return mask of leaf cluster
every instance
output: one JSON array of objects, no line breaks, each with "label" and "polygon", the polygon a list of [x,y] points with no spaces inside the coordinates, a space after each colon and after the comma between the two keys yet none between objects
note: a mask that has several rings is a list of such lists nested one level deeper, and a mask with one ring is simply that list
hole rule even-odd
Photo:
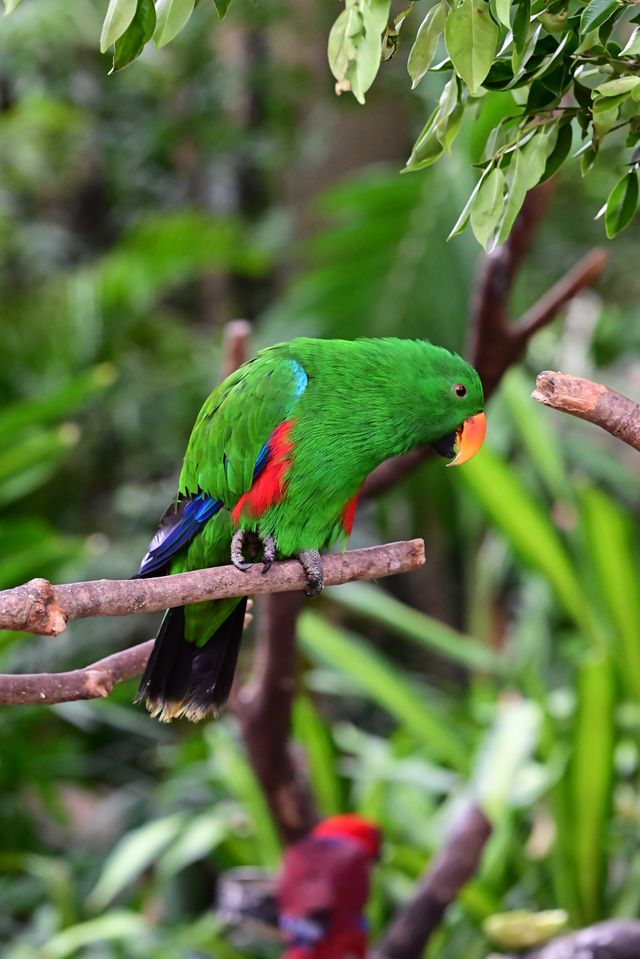
[{"label": "leaf cluster", "polygon": [[[629,224],[637,208],[640,128],[640,78],[638,72],[640,49],[640,17],[634,4],[618,0],[439,0],[424,13],[407,57],[407,67],[414,89],[428,73],[442,74],[445,80],[439,100],[415,142],[404,170],[422,170],[449,152],[466,116],[489,115],[488,132],[478,158],[479,180],[450,234],[454,236],[469,224],[482,247],[489,250],[507,238],[528,190],[548,179],[572,158],[578,157],[583,177],[591,170],[604,146],[624,144],[629,151],[627,171],[611,190],[602,210],[607,236],[613,237]],[[338,81],[337,90],[350,88],[362,103],[365,90],[363,77],[373,83],[374,23],[367,19],[365,8],[380,8],[377,2],[345,0],[345,6],[330,35],[340,34],[341,44],[329,43],[329,64]],[[414,13],[423,6],[413,1],[387,26],[381,49],[388,49],[390,36],[394,52]],[[348,25],[357,14],[361,26],[354,32]],[[347,82],[348,77],[357,78],[356,89]],[[368,63],[365,74],[360,61]]]}]

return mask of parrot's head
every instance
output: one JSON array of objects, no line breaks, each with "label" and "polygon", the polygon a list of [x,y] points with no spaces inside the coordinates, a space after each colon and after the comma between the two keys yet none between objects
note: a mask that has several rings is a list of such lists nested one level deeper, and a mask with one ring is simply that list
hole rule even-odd
[{"label": "parrot's head", "polygon": [[440,455],[450,460],[450,466],[463,464],[472,458],[482,445],[486,431],[483,389],[477,371],[458,355],[428,343],[425,346],[425,363],[421,389],[429,435],[426,441]]},{"label": "parrot's head", "polygon": [[380,854],[382,837],[379,827],[369,820],[356,814],[341,814],[326,819],[319,823],[312,831],[311,835],[316,838],[326,839],[345,840],[356,843],[372,860],[376,860]]}]

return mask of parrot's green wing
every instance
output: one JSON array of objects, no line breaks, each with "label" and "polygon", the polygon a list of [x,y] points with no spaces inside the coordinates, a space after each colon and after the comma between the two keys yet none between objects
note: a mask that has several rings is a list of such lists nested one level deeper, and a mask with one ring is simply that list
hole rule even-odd
[{"label": "parrot's green wing", "polygon": [[248,491],[267,461],[269,440],[276,427],[292,416],[296,402],[307,387],[307,375],[301,364],[276,348],[265,351],[224,381],[206,401],[197,419],[187,449],[180,478],[180,494],[192,496],[202,492],[220,499],[226,507],[232,507],[240,496]]},{"label": "parrot's green wing", "polygon": [[[167,509],[141,563],[138,576],[158,575],[166,572],[173,557],[181,555],[188,569],[208,564],[206,555],[197,563],[194,555],[181,552],[224,506],[231,510],[242,494],[250,490],[254,481],[268,464],[270,449],[269,442],[275,429],[290,417],[297,401],[307,386],[307,376],[300,363],[275,348],[266,351],[231,375],[211,394],[199,414],[190,439],[181,473],[178,498]],[[218,526],[201,541],[199,549],[207,554],[209,563],[217,551],[212,540],[224,539],[228,534],[226,524]]]}]

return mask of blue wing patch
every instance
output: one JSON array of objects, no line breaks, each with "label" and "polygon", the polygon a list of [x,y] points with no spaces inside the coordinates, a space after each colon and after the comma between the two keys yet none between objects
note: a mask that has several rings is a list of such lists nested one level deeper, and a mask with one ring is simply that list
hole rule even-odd
[{"label": "blue wing patch", "polygon": [[[162,516],[158,529],[148,548],[140,566],[138,577],[144,577],[155,573],[162,574],[170,559],[198,533],[209,519],[213,517],[223,506],[223,501],[202,492],[193,497],[179,497],[177,501],[171,504]],[[308,377],[302,365],[294,360],[290,361],[295,376],[294,401],[302,395],[308,385]],[[269,438],[260,449],[254,466],[253,481],[257,478],[266,465],[269,454]],[[226,473],[227,458],[225,453],[223,462]]]},{"label": "blue wing patch", "polygon": [[149,546],[141,564],[138,576],[143,577],[162,570],[174,554],[195,536],[209,519],[219,511],[223,504],[221,500],[201,493],[192,498],[180,498],[167,509],[162,517],[157,531]]},{"label": "blue wing patch", "polygon": [[[181,497],[166,510],[162,517],[157,531],[149,546],[140,566],[138,578],[161,572],[175,553],[184,546],[200,531],[207,521],[223,507],[222,500],[209,496],[203,492],[191,498]],[[258,454],[254,468],[253,479],[257,477],[266,464],[269,452],[268,440],[263,445]]]}]

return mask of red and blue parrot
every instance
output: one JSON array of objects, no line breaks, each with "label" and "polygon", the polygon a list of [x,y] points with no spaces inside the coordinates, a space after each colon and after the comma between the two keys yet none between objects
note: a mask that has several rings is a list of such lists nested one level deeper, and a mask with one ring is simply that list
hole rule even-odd
[{"label": "red and blue parrot", "polygon": [[364,912],[369,894],[371,872],[379,856],[381,843],[380,830],[375,824],[356,814],[342,814],[324,820],[305,838],[291,846],[285,853],[277,890],[279,922],[287,947],[282,959],[364,959],[367,952],[367,930]]}]

